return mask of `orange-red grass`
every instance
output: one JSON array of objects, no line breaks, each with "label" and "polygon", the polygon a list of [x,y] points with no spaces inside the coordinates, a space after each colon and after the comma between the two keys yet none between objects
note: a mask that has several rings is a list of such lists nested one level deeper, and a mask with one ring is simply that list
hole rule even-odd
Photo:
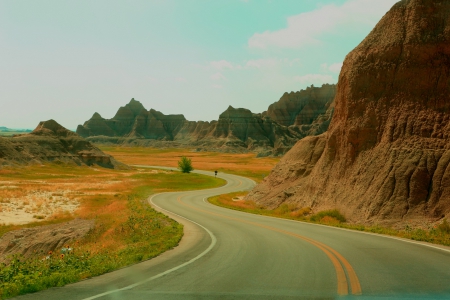
[{"label": "orange-red grass", "polygon": [[268,157],[262,158],[256,158],[254,153],[235,154],[231,153],[205,152],[194,152],[190,149],[161,149],[146,147],[111,147],[101,146],[100,148],[105,152],[113,156],[120,161],[132,165],[152,165],[172,167],[177,167],[181,157],[185,156],[191,159],[194,169],[224,172],[231,173],[248,177],[258,182],[262,180],[263,177],[267,176],[279,160],[279,158]]}]

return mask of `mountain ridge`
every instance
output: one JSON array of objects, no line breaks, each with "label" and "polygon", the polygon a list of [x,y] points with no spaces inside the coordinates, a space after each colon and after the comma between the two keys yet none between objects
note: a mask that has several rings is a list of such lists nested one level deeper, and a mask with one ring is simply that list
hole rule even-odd
[{"label": "mountain ridge", "polygon": [[[273,103],[268,110],[260,114],[256,114],[245,108],[235,108],[230,106],[220,114],[218,120],[209,121],[189,121],[182,115],[166,115],[153,109],[147,111],[141,103],[133,98],[129,103],[119,109],[112,119],[104,119],[97,112],[93,114],[92,118],[77,127],[77,133],[96,143],[110,143],[114,144],[163,146],[198,147],[211,150],[246,151],[255,151],[275,155],[282,155],[304,136],[320,134],[327,128],[333,111],[333,102],[336,85],[325,84],[321,87],[309,87],[298,92],[285,93],[279,101],[283,103],[287,101],[294,102],[289,105],[277,105],[278,102]],[[293,122],[283,121],[281,125],[277,120],[283,115],[289,114],[288,110],[292,106],[297,106]]]}]

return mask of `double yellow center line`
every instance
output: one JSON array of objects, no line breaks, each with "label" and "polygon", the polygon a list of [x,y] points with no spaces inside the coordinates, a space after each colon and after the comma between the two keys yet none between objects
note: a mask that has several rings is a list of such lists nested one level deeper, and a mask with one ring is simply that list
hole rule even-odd
[{"label": "double yellow center line", "polygon": [[178,196],[177,201],[181,204],[198,211],[243,223],[252,225],[288,235],[305,241],[317,247],[325,253],[331,261],[335,269],[337,278],[337,295],[349,295],[349,286],[351,290],[351,294],[356,295],[361,295],[362,292],[359,280],[353,268],[347,260],[338,252],[329,246],[314,240],[292,232],[269,226],[260,223],[252,222],[237,218],[224,215],[201,209],[185,203],[181,200],[182,196]]}]

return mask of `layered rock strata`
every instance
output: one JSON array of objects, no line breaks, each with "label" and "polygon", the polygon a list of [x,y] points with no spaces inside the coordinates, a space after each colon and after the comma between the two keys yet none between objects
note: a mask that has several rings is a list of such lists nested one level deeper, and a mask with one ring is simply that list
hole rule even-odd
[{"label": "layered rock strata", "polygon": [[[272,104],[267,112],[257,115],[246,109],[230,107],[220,115],[218,120],[209,122],[199,121],[187,121],[183,115],[166,115],[152,109],[147,111],[140,102],[133,99],[126,105],[120,108],[112,119],[104,119],[96,112],[90,120],[77,127],[77,133],[95,143],[107,143],[133,145],[196,147],[212,150],[253,151],[259,151],[276,155],[283,154],[287,151],[300,139],[308,135],[316,135],[325,131],[328,127],[333,111],[333,101],[335,90],[335,85],[325,85],[320,88],[310,87],[303,91],[283,95],[279,102]],[[289,122],[282,119],[289,114]]]},{"label": "layered rock strata", "polygon": [[268,177],[251,192],[247,198],[271,208],[276,207],[285,202],[312,207],[315,211],[333,208],[339,209],[351,221],[369,223],[398,224],[406,222],[431,222],[450,216],[450,25],[450,2],[442,0],[403,0],[393,6],[360,45],[347,55],[340,74],[335,101],[335,111],[328,131],[322,135],[301,139],[283,158]]},{"label": "layered rock strata", "polygon": [[282,125],[287,126],[293,125],[310,124],[317,116],[326,112],[327,106],[334,98],[336,91],[336,86],[334,85],[325,84],[320,88],[316,88],[312,86],[298,92],[284,93],[280,100],[270,105],[268,109],[264,114],[270,117],[275,121]]},{"label": "layered rock strata", "polygon": [[39,123],[35,130],[28,134],[23,134],[10,137],[0,137],[0,165],[22,164],[52,162],[73,163],[79,165],[96,165],[108,168],[126,168],[126,165],[118,162],[112,157],[104,153],[88,141],[77,134],[68,130],[53,120],[50,120]]}]

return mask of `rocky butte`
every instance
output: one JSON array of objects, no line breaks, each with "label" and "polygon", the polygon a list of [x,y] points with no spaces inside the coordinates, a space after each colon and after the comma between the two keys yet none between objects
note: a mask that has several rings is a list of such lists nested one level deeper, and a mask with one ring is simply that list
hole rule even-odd
[{"label": "rocky butte", "polygon": [[282,159],[269,176],[246,197],[270,208],[278,207],[282,202],[293,203],[319,210],[338,208],[350,221],[367,223],[394,224],[434,222],[450,215],[450,6],[450,1],[438,0],[403,0],[394,5],[364,40],[346,57],[340,74],[335,101],[335,110],[328,131],[318,136],[307,137],[299,141]]},{"label": "rocky butte", "polygon": [[2,165],[11,165],[49,162],[59,162],[80,165],[96,165],[108,168],[126,168],[127,166],[117,161],[112,157],[104,153],[88,141],[77,134],[68,130],[53,120],[49,120],[40,123],[30,134],[22,134],[11,137],[0,137],[0,169]]},{"label": "rocky butte", "polygon": [[120,108],[112,119],[105,119],[95,112],[91,119],[78,126],[77,133],[95,143],[109,143],[129,145],[154,146],[183,146],[198,147],[209,150],[240,152],[249,150],[258,152],[262,155],[276,155],[283,154],[291,148],[297,141],[305,136],[319,134],[327,130],[333,111],[333,101],[337,86],[327,84],[320,87],[309,87],[298,92],[285,93],[278,102],[273,103],[265,113],[256,114],[247,109],[229,106],[219,117],[217,121],[206,122],[202,121],[187,121],[183,115],[165,115],[153,109],[147,111],[141,103],[133,98],[128,104]]}]

